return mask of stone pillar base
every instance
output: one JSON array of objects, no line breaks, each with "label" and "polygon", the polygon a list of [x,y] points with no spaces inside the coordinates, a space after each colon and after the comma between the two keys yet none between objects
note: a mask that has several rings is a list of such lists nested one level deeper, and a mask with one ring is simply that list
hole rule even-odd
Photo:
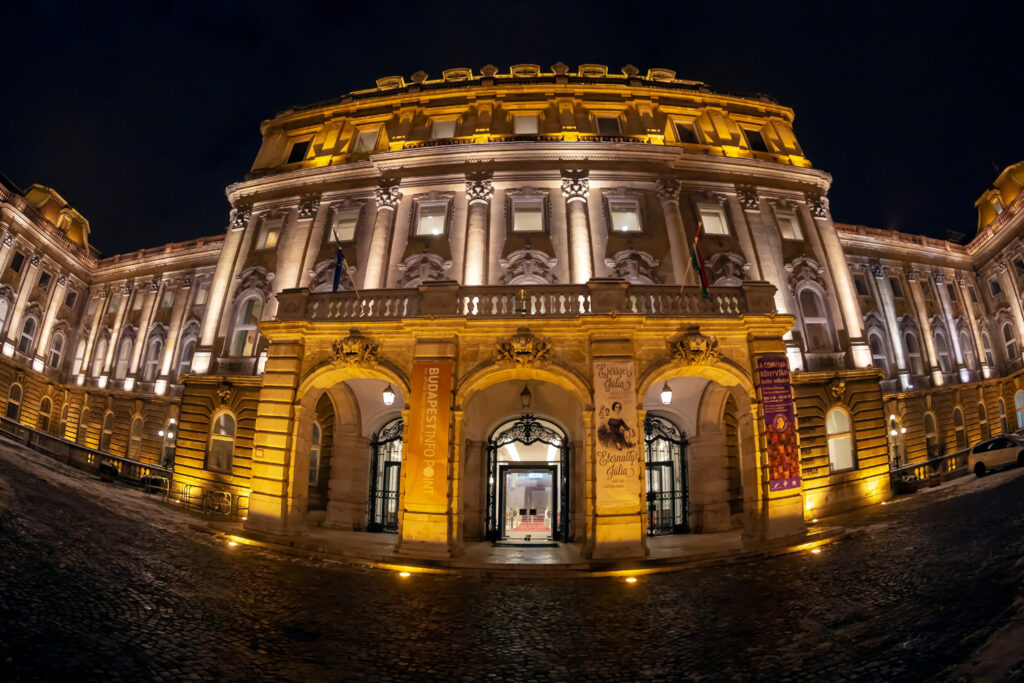
[{"label": "stone pillar base", "polygon": [[767,500],[761,502],[762,508],[753,519],[748,518],[744,527],[743,540],[745,544],[802,536],[806,534],[806,526],[804,522],[804,513],[803,496],[798,488],[794,491],[771,492]]},{"label": "stone pillar base", "polygon": [[643,515],[625,515],[606,517],[598,516],[595,521],[593,542],[587,544],[584,554],[590,559],[608,559],[641,558],[648,556],[645,519]]},{"label": "stone pillar base", "polygon": [[458,556],[462,551],[449,535],[450,520],[447,512],[432,513],[406,510],[402,518],[399,531],[399,540],[395,550],[397,554],[411,557],[428,558],[448,558]]}]

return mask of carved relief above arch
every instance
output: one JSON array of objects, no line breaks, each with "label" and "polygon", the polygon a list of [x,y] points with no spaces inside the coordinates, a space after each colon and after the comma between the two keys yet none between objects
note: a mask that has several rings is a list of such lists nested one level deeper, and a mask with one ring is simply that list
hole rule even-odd
[{"label": "carved relief above arch", "polygon": [[746,278],[746,274],[750,267],[743,255],[735,252],[724,251],[715,254],[704,262],[712,277],[712,284],[723,286],[739,286]]},{"label": "carved relief above arch", "polygon": [[515,285],[538,284],[558,284],[558,279],[554,269],[557,264],[557,259],[542,251],[530,248],[526,248],[511,252],[506,258],[501,259],[499,263],[504,271],[499,281],[503,284]]},{"label": "carved relief above arch", "polygon": [[697,330],[693,330],[668,343],[669,354],[673,362],[684,365],[704,365],[713,364],[719,360],[721,356],[717,339],[711,336],[704,335]]},{"label": "carved relief above arch", "polygon": [[332,360],[337,364],[349,366],[375,366],[381,363],[381,357],[380,344],[361,334],[358,330],[352,329],[348,336],[336,340],[331,344],[332,354]]},{"label": "carved relief above arch", "polygon": [[445,275],[452,265],[452,261],[436,254],[426,253],[418,253],[406,257],[397,267],[402,273],[398,286],[402,288],[415,287],[425,282],[436,281],[445,279]]},{"label": "carved relief above arch", "polygon": [[498,340],[495,351],[495,359],[497,363],[518,367],[543,365],[551,361],[551,344],[548,340],[535,336],[526,328],[519,328],[516,334],[506,339]]},{"label": "carved relief above arch", "polygon": [[612,257],[605,260],[606,265],[611,268],[615,277],[623,279],[632,284],[660,284],[660,279],[657,275],[657,269],[661,262],[646,252],[634,249],[627,249],[615,253]]},{"label": "carved relief above arch", "polygon": [[265,300],[271,292],[271,283],[275,274],[260,266],[252,266],[240,272],[237,278],[239,284],[235,291],[233,299],[237,299],[244,292],[252,290],[256,290],[262,293]]}]

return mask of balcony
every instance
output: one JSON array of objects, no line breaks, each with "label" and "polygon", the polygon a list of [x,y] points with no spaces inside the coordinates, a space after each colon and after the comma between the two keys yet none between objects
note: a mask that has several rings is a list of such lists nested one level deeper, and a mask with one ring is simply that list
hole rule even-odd
[{"label": "balcony", "polygon": [[702,296],[699,287],[680,287],[673,285],[632,285],[620,280],[593,280],[585,285],[553,285],[461,287],[457,282],[432,282],[413,289],[378,290],[363,292],[312,293],[306,288],[283,290],[278,296],[278,319],[282,321],[369,321],[411,318],[521,319],[570,318],[592,315],[640,315],[658,318],[724,318],[751,315],[769,315],[775,313],[774,286],[765,282],[748,282],[736,287],[710,287],[708,299]]}]

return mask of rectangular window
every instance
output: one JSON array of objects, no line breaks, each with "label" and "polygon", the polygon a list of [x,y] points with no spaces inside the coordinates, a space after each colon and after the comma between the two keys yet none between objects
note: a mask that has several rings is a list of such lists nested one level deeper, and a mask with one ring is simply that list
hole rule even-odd
[{"label": "rectangular window", "polygon": [[436,236],[443,235],[445,231],[445,225],[447,213],[447,202],[443,203],[435,202],[429,203],[419,204],[417,208],[415,236]]},{"label": "rectangular window", "polygon": [[639,205],[637,201],[632,199],[611,199],[609,202],[609,211],[613,231],[621,233],[637,233],[642,232],[640,217]]},{"label": "rectangular window", "polygon": [[596,116],[598,134],[604,136],[616,136],[621,135],[620,122],[617,116]]},{"label": "rectangular window", "polygon": [[38,283],[38,288],[43,292],[47,291],[49,287],[52,280],[52,274],[46,271],[41,271]]},{"label": "rectangular window", "polygon": [[456,120],[451,119],[445,120],[434,120],[431,124],[431,139],[445,139],[454,137],[456,130]]},{"label": "rectangular window", "polygon": [[1004,207],[999,197],[994,197],[992,201],[993,206],[997,215],[999,215],[1004,211]]},{"label": "rectangular window", "polygon": [[209,291],[209,281],[203,280],[196,285],[196,292],[194,305],[203,305],[207,302]]},{"label": "rectangular window", "polygon": [[699,217],[702,224],[702,232],[705,234],[724,235],[728,235],[729,231],[724,210],[720,207],[701,207],[699,210]]},{"label": "rectangular window", "polygon": [[947,294],[951,302],[955,302],[958,300],[955,286],[951,283],[947,283],[946,286]]},{"label": "rectangular window", "polygon": [[889,281],[893,294],[894,298],[900,299],[904,298],[904,294],[900,280],[896,277],[890,277]]},{"label": "rectangular window", "polygon": [[270,250],[276,248],[283,221],[282,219],[268,219],[263,221],[258,234],[256,245],[256,250]]},{"label": "rectangular window", "polygon": [[118,294],[112,294],[109,301],[108,305],[107,314],[116,314],[119,309],[122,296]]},{"label": "rectangular window", "polygon": [[10,265],[10,269],[16,273],[20,273],[24,262],[25,257],[23,253],[19,252],[15,252],[12,258]]},{"label": "rectangular window", "polygon": [[854,283],[856,291],[859,296],[870,296],[866,281],[863,275],[855,275],[854,278]]},{"label": "rectangular window", "polygon": [[933,300],[934,298],[931,283],[928,279],[921,279],[920,281],[922,292],[923,298],[926,300]]},{"label": "rectangular window", "polygon": [[989,285],[992,296],[999,296],[1002,292],[1001,287],[998,281],[998,278],[995,276],[989,279]]},{"label": "rectangular window", "polygon": [[86,315],[93,315],[96,311],[98,304],[98,298],[94,296],[90,301],[88,305]]},{"label": "rectangular window", "polygon": [[160,303],[160,308],[169,308],[172,306],[174,298],[174,292],[170,288],[165,286],[162,293]]},{"label": "rectangular window", "polygon": [[72,310],[77,302],[77,292],[73,291],[68,291],[65,298],[64,302],[64,306]]},{"label": "rectangular window", "polygon": [[1024,276],[1024,260],[1020,256],[1016,256],[1012,261],[1016,277],[1020,278],[1020,277]]},{"label": "rectangular window", "polygon": [[516,135],[535,135],[539,133],[539,119],[538,115],[513,115],[513,133]]},{"label": "rectangular window", "polygon": [[142,309],[144,301],[144,296],[141,290],[136,289],[132,302],[131,310],[138,311]]},{"label": "rectangular window", "polygon": [[513,218],[513,233],[544,232],[544,203],[542,198],[524,198],[513,200],[512,206]]},{"label": "rectangular window", "polygon": [[972,303],[979,303],[979,301],[976,289],[972,286],[970,284],[967,289],[970,299]]},{"label": "rectangular window", "polygon": [[678,121],[674,123],[678,141],[682,143],[698,144],[699,142],[696,136],[692,123]]},{"label": "rectangular window", "polygon": [[357,134],[352,147],[352,152],[357,154],[364,153],[369,153],[375,151],[377,147],[377,142],[379,135],[379,128],[371,128],[373,129],[360,130]]},{"label": "rectangular window", "polygon": [[744,132],[745,132],[750,149],[754,151],[764,152],[768,151],[767,147],[760,130],[750,129],[745,129]]},{"label": "rectangular window", "polygon": [[332,224],[328,236],[328,242],[349,242],[354,240],[357,225],[360,214],[360,208],[350,208],[334,212]]},{"label": "rectangular window", "polygon": [[291,164],[300,162],[304,160],[309,150],[311,144],[311,140],[294,142],[289,153],[287,163]]},{"label": "rectangular window", "polygon": [[778,213],[777,217],[780,230],[783,239],[794,240],[802,240],[802,232],[800,228],[798,220],[795,214],[789,213]]}]

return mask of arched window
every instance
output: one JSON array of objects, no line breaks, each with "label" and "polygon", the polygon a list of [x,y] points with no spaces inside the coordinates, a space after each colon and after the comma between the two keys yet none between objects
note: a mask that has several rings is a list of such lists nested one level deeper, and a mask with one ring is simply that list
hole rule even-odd
[{"label": "arched window", "polygon": [[107,352],[108,342],[104,336],[97,344],[93,354],[92,373],[93,377],[100,377],[102,374],[105,361],[105,357]]},{"label": "arched window", "polygon": [[925,413],[924,425],[926,448],[928,457],[931,458],[939,457],[943,454],[936,427],[934,416],[930,413]]},{"label": "arched window", "polygon": [[147,350],[143,371],[143,381],[150,382],[156,380],[159,374],[159,369],[163,347],[163,342],[159,337],[155,337],[150,340]]},{"label": "arched window", "polygon": [[1011,324],[1007,321],[1001,328],[1007,360],[1012,363],[1020,359],[1017,349],[1017,341]]},{"label": "arched window", "polygon": [[234,416],[228,412],[221,412],[215,416],[211,426],[205,469],[218,472],[231,473],[236,424]]},{"label": "arched window", "polygon": [[39,431],[48,432],[49,433],[52,407],[52,403],[49,397],[43,397],[40,402],[39,412],[37,419],[36,427]]},{"label": "arched window", "polygon": [[956,407],[953,412],[953,420],[957,449],[960,450],[967,448],[967,439],[963,414],[960,408]]},{"label": "arched window", "polygon": [[981,337],[985,361],[988,367],[995,368],[995,362],[991,344],[988,333],[982,330]]},{"label": "arched window", "polygon": [[322,431],[320,425],[314,421],[312,429],[309,458],[309,485],[314,488],[317,484],[320,465],[321,441]]},{"label": "arched window", "polygon": [[53,336],[51,343],[48,363],[51,368],[58,369],[61,363],[65,342],[65,337],[61,332]]},{"label": "arched window", "polygon": [[84,362],[86,344],[84,340],[80,340],[76,346],[71,373],[73,375],[78,375],[82,370]]},{"label": "arched window", "polygon": [[910,372],[915,376],[922,376],[924,373],[924,369],[921,356],[919,343],[914,332],[907,330],[904,335],[904,339]]},{"label": "arched window", "polygon": [[109,452],[114,424],[114,416],[113,412],[107,412],[104,418],[101,431],[99,446],[99,451]]},{"label": "arched window", "polygon": [[850,416],[846,409],[838,406],[828,411],[826,418],[826,422],[829,458],[831,471],[836,472],[851,469],[855,466],[853,448],[853,440]]},{"label": "arched window", "polygon": [[934,335],[934,341],[938,364],[940,369],[943,374],[949,374],[953,372],[948,346],[945,335],[942,331],[936,331]]},{"label": "arched window", "polygon": [[130,337],[125,337],[121,342],[119,346],[113,374],[115,379],[123,379],[127,376],[131,360],[132,351],[134,346],[133,341]]},{"label": "arched window", "polygon": [[178,368],[177,377],[187,374],[191,371],[192,360],[194,355],[195,347],[197,339],[193,335],[185,338],[182,342],[179,354]]},{"label": "arched window", "polygon": [[27,355],[31,352],[34,342],[37,329],[37,321],[32,317],[26,317],[23,325],[21,334],[18,345],[18,351],[23,354]]},{"label": "arched window", "polygon": [[799,299],[805,334],[805,340],[807,351],[812,352],[828,352],[834,350],[828,321],[822,301],[816,292],[808,288],[801,290]]},{"label": "arched window", "polygon": [[1015,393],[1015,407],[1018,429],[1024,429],[1024,389]]},{"label": "arched window", "polygon": [[258,296],[253,295],[242,301],[237,310],[234,322],[231,340],[229,348],[229,355],[233,357],[251,356],[255,353],[259,338],[258,327],[262,312],[263,302]]},{"label": "arched window", "polygon": [[1008,428],[1006,410],[1004,399],[999,399],[997,404],[1001,434],[1005,434],[1009,431]]},{"label": "arched window", "polygon": [[127,457],[130,459],[139,460],[141,455],[143,431],[143,421],[141,417],[136,417],[133,421],[130,431]]},{"label": "arched window", "polygon": [[11,385],[5,415],[7,419],[17,422],[20,417],[20,412],[22,397],[22,386],[16,383]]},{"label": "arched window", "polygon": [[973,345],[971,342],[970,337],[966,330],[961,330],[959,334],[959,340],[964,362],[968,370],[972,371],[976,370],[976,360]]},{"label": "arched window", "polygon": [[61,439],[66,438],[67,425],[69,414],[69,404],[65,403],[61,411],[60,418],[58,435]]},{"label": "arched window", "polygon": [[982,439],[987,439],[991,438],[991,431],[988,423],[987,410],[983,402],[979,402],[977,407],[979,423]]},{"label": "arched window", "polygon": [[868,341],[874,367],[881,369],[885,372],[886,377],[891,376],[891,371],[885,351],[884,344],[880,335],[876,332],[871,332],[868,336]]}]

